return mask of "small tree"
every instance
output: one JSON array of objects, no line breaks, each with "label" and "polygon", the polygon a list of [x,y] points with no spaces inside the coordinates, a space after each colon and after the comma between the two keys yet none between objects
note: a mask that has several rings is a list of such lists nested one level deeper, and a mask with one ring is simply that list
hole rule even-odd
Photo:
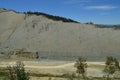
[{"label": "small tree", "polygon": [[29,80],[29,76],[28,73],[25,72],[24,64],[20,61],[19,60],[16,64],[16,66],[8,66],[7,68],[9,71],[9,80]]},{"label": "small tree", "polygon": [[86,73],[87,67],[86,58],[82,57],[79,57],[74,66],[75,67],[77,68],[76,73],[78,73],[78,77],[80,80],[80,75],[82,75],[83,79],[87,80],[85,79],[87,79]]},{"label": "small tree", "polygon": [[110,75],[112,75],[116,72],[114,71],[120,70],[119,61],[115,58],[114,58],[111,56],[107,57],[106,58],[105,67],[103,71],[105,74],[106,79],[109,80],[110,80]]}]

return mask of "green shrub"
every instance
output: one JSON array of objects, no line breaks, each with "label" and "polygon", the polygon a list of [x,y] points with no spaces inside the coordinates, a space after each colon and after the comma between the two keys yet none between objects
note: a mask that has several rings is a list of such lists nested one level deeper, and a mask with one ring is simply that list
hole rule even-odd
[{"label": "green shrub", "polygon": [[82,57],[79,57],[74,66],[77,70],[76,69],[76,73],[78,73],[78,77],[80,80],[80,75],[82,75],[83,79],[87,80],[85,79],[87,79],[86,73],[88,72],[86,71],[88,66],[87,67],[86,58]]},{"label": "green shrub", "polygon": [[29,76],[28,73],[25,72],[24,64],[20,61],[19,60],[16,64],[16,66],[8,66],[7,68],[9,71],[9,80],[29,80]]},{"label": "green shrub", "polygon": [[55,21],[60,21],[67,22],[80,23],[71,19],[58,16],[55,16],[44,13],[39,12],[35,12],[27,11],[29,12],[24,12],[24,14],[32,15],[36,15],[37,16],[42,15],[48,18],[49,19],[51,19]]}]

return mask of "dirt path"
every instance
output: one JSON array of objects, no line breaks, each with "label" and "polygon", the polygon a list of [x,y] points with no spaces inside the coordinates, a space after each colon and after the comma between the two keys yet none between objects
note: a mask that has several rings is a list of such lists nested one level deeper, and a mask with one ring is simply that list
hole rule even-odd
[{"label": "dirt path", "polygon": [[[55,65],[54,61],[53,63],[51,62],[49,63],[48,61],[48,65],[43,64],[42,66],[42,64],[40,65],[39,66],[40,62],[39,63],[31,62],[33,61],[29,62],[31,61],[27,62],[27,64],[25,61],[25,68],[36,68],[43,69],[41,68],[45,69],[54,68],[52,69],[57,68],[63,68],[71,66],[73,67],[75,63],[75,62],[64,63],[57,65],[59,64]],[[16,63],[14,62],[1,62],[0,65],[0,67],[6,67],[10,65],[14,65]],[[90,65],[104,65],[104,63],[102,62],[87,62],[89,66]],[[47,64],[46,61],[45,63]],[[33,63],[34,63],[34,64],[33,65]],[[49,64],[50,64],[50,65],[49,66]]]},{"label": "dirt path", "polygon": [[[25,65],[26,70],[31,72],[44,73],[58,74],[69,73],[69,72],[72,73],[76,71],[76,69],[74,67],[75,62],[44,62],[30,61],[23,61],[23,62]],[[91,76],[102,76],[102,71],[101,73],[102,69],[100,68],[99,67],[99,66],[103,66],[105,64],[102,62],[88,62],[87,61],[88,65],[93,65],[89,67],[88,68],[88,75]],[[4,67],[4,68],[8,66],[9,65],[14,65],[17,63],[14,61],[10,62],[0,62],[0,67]],[[97,71],[97,75],[96,73]]]},{"label": "dirt path", "polygon": [[[32,68],[45,69],[50,69],[59,68],[63,68],[67,67],[72,66],[75,64],[73,63],[69,63],[67,64],[60,65],[54,66],[35,66],[29,65],[31,66],[26,65],[25,68]],[[0,67],[7,67],[9,65],[0,65]]]},{"label": "dirt path", "polygon": [[64,68],[69,66],[73,66],[75,64],[73,63],[67,63],[69,64],[65,64],[56,66],[24,66],[27,68],[36,68],[43,69],[41,68],[46,69],[47,68],[48,69],[53,68],[51,69],[56,68]]}]

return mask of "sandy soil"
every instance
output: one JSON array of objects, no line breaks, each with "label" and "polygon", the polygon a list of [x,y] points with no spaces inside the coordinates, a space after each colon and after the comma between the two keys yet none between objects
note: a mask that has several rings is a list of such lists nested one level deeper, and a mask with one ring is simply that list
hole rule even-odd
[{"label": "sandy soil", "polygon": [[[53,62],[49,61],[51,62],[43,61],[23,61],[23,62],[25,65],[25,67],[28,72],[39,73],[43,73],[47,74],[45,73],[56,74],[54,75],[59,74],[57,75],[61,74],[70,73],[75,73],[76,69],[74,67],[74,62],[62,61],[51,61]],[[88,64],[88,70],[87,68],[88,72],[87,75],[90,76],[103,76],[102,74],[102,70],[104,66],[104,63],[102,62],[87,62]],[[14,65],[17,63],[14,61],[4,61],[0,62],[0,67],[5,67],[9,65]]]},{"label": "sandy soil", "polygon": [[[48,77],[30,77],[30,80],[50,80],[50,78]],[[51,80],[69,80],[66,78],[58,78],[52,77]]]}]

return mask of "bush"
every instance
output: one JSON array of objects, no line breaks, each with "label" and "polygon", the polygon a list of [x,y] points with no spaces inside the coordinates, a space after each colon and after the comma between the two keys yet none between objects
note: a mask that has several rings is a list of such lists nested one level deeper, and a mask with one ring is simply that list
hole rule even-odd
[{"label": "bush", "polygon": [[27,11],[29,12],[24,12],[24,14],[33,15],[38,15],[36,16],[42,15],[48,18],[49,19],[51,19],[55,21],[60,21],[67,22],[80,23],[71,19],[58,16],[55,16],[44,13],[39,12],[35,12]]},{"label": "bush", "polygon": [[9,80],[29,80],[29,76],[28,73],[25,72],[24,64],[20,61],[19,60],[16,64],[16,66],[8,66],[7,68],[9,71]]},{"label": "bush", "polygon": [[107,80],[111,80],[110,78],[110,74],[112,77],[115,72],[120,70],[119,61],[115,58],[111,57],[113,56],[109,56],[107,57],[106,58],[105,67],[103,71],[104,74],[105,72],[105,76]]},{"label": "bush", "polygon": [[76,73],[78,73],[78,78],[80,78],[80,73],[82,75],[83,79],[87,80],[85,79],[87,79],[86,73],[87,73],[86,69],[87,71],[87,67],[86,58],[82,57],[79,57],[74,66],[77,70],[76,69]]}]

